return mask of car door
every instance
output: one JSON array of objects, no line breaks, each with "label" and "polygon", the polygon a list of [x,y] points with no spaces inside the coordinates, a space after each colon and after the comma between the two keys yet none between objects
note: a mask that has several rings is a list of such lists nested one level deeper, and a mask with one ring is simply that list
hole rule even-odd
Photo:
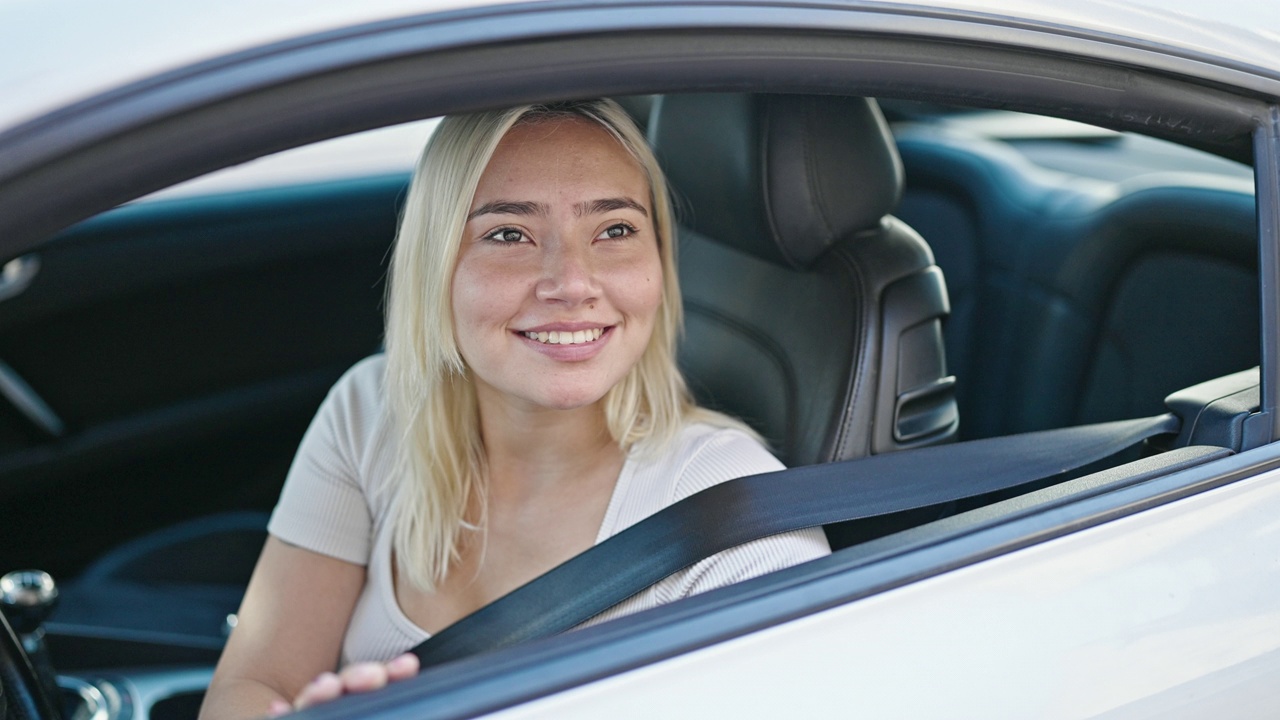
[{"label": "car door", "polygon": [[143,201],[116,209],[63,231],[52,243],[7,265],[12,291],[0,304],[0,469],[3,503],[25,510],[0,523],[0,563],[8,569],[34,564],[66,578],[114,543],[200,513],[271,508],[297,441],[327,388],[347,366],[380,347],[383,261],[392,237],[405,176],[395,173],[372,178],[303,184],[275,190],[227,191]]}]

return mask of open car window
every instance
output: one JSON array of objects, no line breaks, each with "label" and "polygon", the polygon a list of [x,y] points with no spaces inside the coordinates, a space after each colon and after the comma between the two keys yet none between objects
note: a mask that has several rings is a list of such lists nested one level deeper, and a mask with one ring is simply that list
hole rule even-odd
[{"label": "open car window", "polygon": [[[82,358],[96,358],[102,374],[113,346],[121,368],[156,353],[172,371],[113,381],[134,404],[151,391],[149,402],[115,410],[97,393],[98,415],[79,415],[74,402],[54,401],[76,429],[138,427],[130,468],[143,456],[167,477],[184,477],[170,492],[185,493],[181,510],[150,514],[143,524],[121,527],[115,520],[131,506],[155,503],[153,481],[143,474],[132,494],[113,487],[108,513],[98,499],[91,519],[73,515],[62,522],[111,523],[113,551],[102,555],[101,535],[80,546],[64,525],[40,562],[69,578],[63,612],[51,624],[69,656],[96,634],[117,635],[134,643],[164,632],[184,658],[210,660],[222,643],[287,462],[321,393],[347,364],[377,350],[381,274],[411,164],[434,120],[319,143],[263,158],[162,191],[68,230],[47,257],[48,273],[76,267],[80,257],[115,257],[121,265],[145,251],[164,271],[64,303],[53,321],[29,322],[32,351],[53,346],[38,333],[75,338]],[[1241,179],[1247,167],[1157,140],[1013,113],[966,112],[958,117],[938,111],[893,122],[905,166],[905,195],[895,214],[923,233],[946,277],[952,312],[945,324],[948,372],[958,376],[962,436],[972,438],[1161,412],[1169,392],[1258,364],[1252,186]],[[985,527],[1034,510],[1044,499],[1009,501],[998,494],[831,529],[839,562],[855,566],[881,554]],[[1116,260],[1108,286],[1083,289],[1061,276],[1092,243],[1132,245],[1132,255]],[[236,417],[259,429],[288,411],[289,422],[229,459],[223,449],[245,430],[223,430],[196,446],[184,435]],[[218,307],[222,319],[183,329],[154,319],[134,331],[130,346],[116,344],[142,311],[187,317],[204,307]],[[1189,294],[1189,303],[1219,302],[1220,308],[1142,333],[1152,307],[1170,306]],[[1212,205],[1187,235],[1170,238],[1163,220],[1188,200]],[[1167,462],[1118,473],[1124,481],[1212,460],[1217,451],[1180,452]],[[1024,350],[1036,341],[1079,349],[1075,379],[1061,378],[1064,356],[1039,357]],[[177,586],[195,602],[164,614],[139,607]],[[342,348],[333,344],[335,316],[357,326]],[[1122,214],[1132,179],[1139,178],[1137,220]],[[1022,419],[1023,426],[983,432],[981,418]],[[1151,359],[1198,346],[1197,358],[1168,364]],[[1043,389],[1033,399],[1010,390],[1014,376]],[[200,369],[219,356],[239,373],[217,375]],[[1133,375],[1155,377],[1175,371],[1175,377],[1139,391]],[[246,478],[237,487],[214,481],[208,467]],[[18,354],[15,368],[56,370],[59,361],[23,361]],[[156,646],[141,645],[129,663],[150,662]],[[95,333],[84,332],[81,308],[94,307]],[[184,674],[164,681],[200,684],[204,676]],[[1109,347],[1128,364],[1111,374]],[[168,444],[189,458],[161,460]],[[1079,173],[1058,158],[1070,158],[1092,170]],[[202,262],[211,252],[222,256],[222,268]],[[32,387],[67,387],[51,376]],[[1060,321],[1066,340],[1045,332]],[[309,286],[317,291],[305,303],[296,293]],[[360,281],[336,284],[334,270]],[[1005,392],[978,392],[984,382]],[[149,596],[146,585],[169,585]],[[1091,479],[1081,492],[1097,492]]]},{"label": "open car window", "polygon": [[143,199],[159,199],[194,196],[359,178],[389,174],[406,174],[411,172],[417,158],[438,123],[438,119],[427,119],[338,138],[278,153],[193,179],[150,195]]}]

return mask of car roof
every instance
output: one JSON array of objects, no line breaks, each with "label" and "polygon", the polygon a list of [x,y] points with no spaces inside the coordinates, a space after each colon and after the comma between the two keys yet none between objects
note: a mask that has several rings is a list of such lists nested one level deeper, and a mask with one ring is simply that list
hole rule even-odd
[{"label": "car roof", "polygon": [[[160,74],[231,54],[361,25],[447,11],[472,12],[492,6],[569,9],[601,6],[560,0],[514,4],[491,0],[306,0],[223,0],[217,3],[176,3],[165,0],[117,0],[109,4],[91,0],[19,0],[0,4],[0,95],[8,99],[0,108],[0,132],[58,108]],[[1192,0],[855,0],[831,5],[836,8],[870,13],[967,21],[1079,37],[1163,52],[1272,78],[1280,78],[1280,20],[1267,0],[1227,0],[1215,3]],[[767,4],[785,10],[785,0]],[[625,8],[629,2],[613,2],[606,5]],[[697,6],[697,0],[675,4]],[[645,3],[652,12],[657,3]]]}]

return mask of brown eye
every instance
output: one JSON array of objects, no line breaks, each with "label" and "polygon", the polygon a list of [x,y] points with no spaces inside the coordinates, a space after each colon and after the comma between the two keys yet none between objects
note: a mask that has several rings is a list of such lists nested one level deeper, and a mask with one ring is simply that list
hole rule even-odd
[{"label": "brown eye", "polygon": [[608,227],[597,239],[618,239],[626,237],[634,233],[636,229],[626,224],[621,223]]},{"label": "brown eye", "polygon": [[519,243],[524,241],[525,237],[522,231],[511,228],[503,228],[497,230],[486,236],[486,239],[502,243]]}]

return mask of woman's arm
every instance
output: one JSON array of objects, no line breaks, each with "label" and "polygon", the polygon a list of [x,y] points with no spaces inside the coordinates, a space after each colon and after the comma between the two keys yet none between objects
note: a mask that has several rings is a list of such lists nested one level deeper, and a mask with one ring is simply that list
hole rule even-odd
[{"label": "woman's arm", "polygon": [[238,623],[223,652],[200,712],[201,720],[238,720],[263,717],[271,710],[273,701],[291,703],[314,678],[337,667],[344,634],[365,580],[365,567],[288,544],[269,535],[238,612]]}]

